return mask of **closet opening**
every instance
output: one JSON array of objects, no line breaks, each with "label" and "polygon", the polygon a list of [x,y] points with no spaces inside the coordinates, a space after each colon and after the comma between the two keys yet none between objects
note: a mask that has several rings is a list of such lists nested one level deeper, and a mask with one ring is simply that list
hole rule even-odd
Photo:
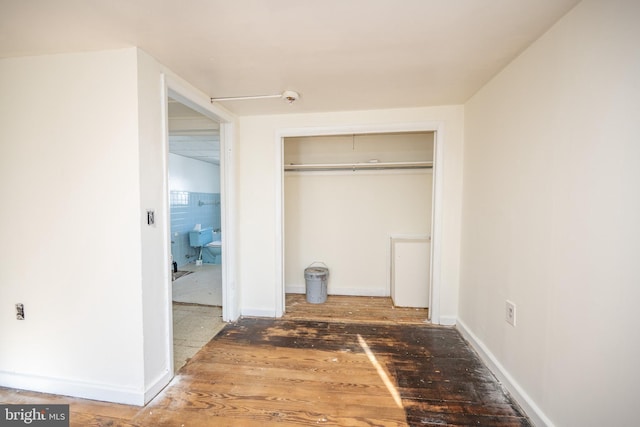
[{"label": "closet opening", "polygon": [[[376,317],[374,307],[412,308],[410,316],[420,316],[426,321],[430,316],[432,276],[431,242],[434,205],[434,165],[435,131],[418,131],[298,136],[282,137],[283,253],[284,309],[288,312],[306,303],[304,269],[315,262],[324,263],[329,269],[327,305],[317,311],[333,316],[365,315]],[[338,313],[341,307],[345,307],[344,313]]]}]

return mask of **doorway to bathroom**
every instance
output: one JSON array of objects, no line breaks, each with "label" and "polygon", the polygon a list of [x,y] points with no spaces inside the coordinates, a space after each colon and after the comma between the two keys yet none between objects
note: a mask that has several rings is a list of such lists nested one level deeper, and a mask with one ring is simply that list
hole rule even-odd
[{"label": "doorway to bathroom", "polygon": [[224,325],[223,319],[222,278],[222,212],[220,154],[220,124],[175,99],[169,97],[167,106],[168,120],[168,174],[171,251],[171,290],[173,317],[174,371],[179,370],[197,351],[220,331]]}]

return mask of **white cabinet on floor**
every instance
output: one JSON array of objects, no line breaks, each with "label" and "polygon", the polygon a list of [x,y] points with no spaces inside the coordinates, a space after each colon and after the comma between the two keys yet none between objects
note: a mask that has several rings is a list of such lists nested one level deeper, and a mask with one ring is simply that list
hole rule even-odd
[{"label": "white cabinet on floor", "polygon": [[391,295],[395,306],[406,307],[427,308],[429,304],[430,262],[431,241],[430,236],[419,236],[391,237]]}]

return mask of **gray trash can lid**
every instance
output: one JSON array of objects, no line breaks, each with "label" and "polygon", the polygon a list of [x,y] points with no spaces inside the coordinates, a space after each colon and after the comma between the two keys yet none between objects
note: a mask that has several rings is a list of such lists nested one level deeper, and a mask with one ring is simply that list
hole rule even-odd
[{"label": "gray trash can lid", "polygon": [[305,278],[316,278],[328,275],[328,268],[324,267],[309,267],[304,270]]}]

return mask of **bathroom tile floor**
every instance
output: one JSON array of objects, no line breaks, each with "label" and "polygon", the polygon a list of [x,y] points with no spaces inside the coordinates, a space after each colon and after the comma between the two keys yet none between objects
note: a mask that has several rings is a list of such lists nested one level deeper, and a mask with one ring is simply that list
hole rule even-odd
[{"label": "bathroom tile floor", "polygon": [[172,298],[174,302],[190,303],[215,306],[222,306],[222,274],[221,265],[205,264],[198,266],[194,264],[187,264],[179,268],[179,271],[192,271],[192,273],[183,276],[177,279],[172,282]]},{"label": "bathroom tile floor", "polygon": [[181,368],[206,344],[221,331],[225,324],[222,320],[222,307],[179,303],[173,302],[173,322],[174,326],[173,330],[174,352],[174,371],[176,372]]}]

